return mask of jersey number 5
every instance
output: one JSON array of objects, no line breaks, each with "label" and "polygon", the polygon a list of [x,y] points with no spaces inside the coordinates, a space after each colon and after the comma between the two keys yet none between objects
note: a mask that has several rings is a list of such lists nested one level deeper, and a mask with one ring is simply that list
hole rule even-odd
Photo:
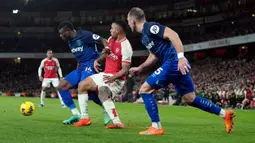
[{"label": "jersey number 5", "polygon": [[160,75],[158,74],[162,73],[160,72],[164,70],[160,67],[161,68],[159,68],[154,72],[156,75]]}]

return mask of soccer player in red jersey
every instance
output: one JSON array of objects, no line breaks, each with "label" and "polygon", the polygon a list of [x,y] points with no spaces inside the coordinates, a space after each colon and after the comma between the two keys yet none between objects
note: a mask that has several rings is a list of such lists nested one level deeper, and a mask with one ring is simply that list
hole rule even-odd
[{"label": "soccer player in red jersey", "polygon": [[[43,107],[44,105],[44,101],[46,94],[46,89],[50,87],[51,83],[55,89],[59,84],[59,80],[58,75],[62,80],[63,74],[62,76],[62,72],[58,59],[53,57],[53,53],[52,50],[47,50],[47,58],[46,58],[42,60],[39,68],[38,69],[38,73],[39,79],[42,83],[41,100],[40,107]],[[58,96],[60,100],[62,108],[63,107],[65,107],[65,104],[64,104],[60,95],[58,91],[57,92]],[[44,77],[42,77],[42,68],[44,71]]]},{"label": "soccer player in red jersey", "polygon": [[97,71],[100,64],[105,61],[105,71],[91,76],[86,79],[79,84],[78,89],[78,95],[80,108],[82,116],[79,122],[74,126],[85,126],[90,125],[91,121],[88,115],[88,105],[87,103],[88,99],[84,99],[88,93],[88,91],[98,91],[98,96],[104,107],[106,111],[110,117],[113,123],[112,125],[107,126],[105,127],[109,129],[118,128],[124,128],[124,124],[122,124],[120,120],[116,111],[115,106],[112,100],[115,96],[118,96],[122,89],[126,79],[127,74],[131,64],[131,60],[133,53],[133,51],[130,43],[126,37],[126,31],[128,27],[126,22],[122,20],[117,20],[112,23],[110,33],[111,31],[111,36],[108,40],[109,49],[104,49],[101,55],[101,57],[94,62],[94,67]]}]

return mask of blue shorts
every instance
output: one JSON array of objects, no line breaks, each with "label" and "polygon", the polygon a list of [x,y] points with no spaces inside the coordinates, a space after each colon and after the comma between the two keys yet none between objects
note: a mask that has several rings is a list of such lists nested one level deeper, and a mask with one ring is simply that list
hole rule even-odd
[{"label": "blue shorts", "polygon": [[166,87],[171,83],[173,84],[177,92],[182,96],[188,93],[193,92],[194,92],[194,86],[190,73],[185,74],[187,75],[182,75],[180,71],[178,71],[178,61],[165,61],[161,67],[160,67],[148,77],[146,81],[149,85],[155,89],[158,89]]},{"label": "blue shorts", "polygon": [[96,73],[93,67],[82,67],[84,68],[79,68],[73,71],[67,75],[64,79],[72,85],[72,87],[76,89],[77,87],[78,89],[78,84],[85,79],[90,76]]},{"label": "blue shorts", "polygon": [[[82,68],[79,68],[73,71],[67,75],[64,79],[65,80],[71,84],[73,88],[77,89],[78,88],[78,84],[85,79],[90,76],[96,73],[96,72],[93,67],[86,67]],[[97,98],[98,98],[97,93],[95,92],[89,92],[89,100],[93,100]]]}]

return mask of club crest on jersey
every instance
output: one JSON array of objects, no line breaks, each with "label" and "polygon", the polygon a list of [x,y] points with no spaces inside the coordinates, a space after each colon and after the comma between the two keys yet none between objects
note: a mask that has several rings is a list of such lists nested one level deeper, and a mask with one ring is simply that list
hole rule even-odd
[{"label": "club crest on jersey", "polygon": [[82,45],[82,41],[81,40],[77,40],[76,42],[78,46],[81,46]]},{"label": "club crest on jersey", "polygon": [[118,48],[116,48],[115,51],[117,53],[121,50]]},{"label": "club crest on jersey", "polygon": [[152,27],[151,25],[150,32],[153,34],[158,34],[159,32],[159,26],[155,25],[153,25]]},{"label": "club crest on jersey", "polygon": [[79,47],[71,49],[71,51],[72,53],[81,52],[83,51],[83,46]]}]

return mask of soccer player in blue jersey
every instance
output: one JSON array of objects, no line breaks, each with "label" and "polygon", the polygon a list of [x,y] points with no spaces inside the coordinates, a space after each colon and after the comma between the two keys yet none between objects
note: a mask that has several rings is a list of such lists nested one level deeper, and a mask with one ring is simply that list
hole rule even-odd
[{"label": "soccer player in blue jersey", "polygon": [[[73,53],[78,62],[79,66],[78,68],[67,75],[64,79],[60,81],[58,88],[60,94],[65,104],[68,106],[72,113],[72,116],[68,119],[63,121],[64,124],[71,124],[75,122],[79,121],[80,117],[81,117],[79,112],[75,104],[72,99],[71,95],[69,91],[70,88],[77,88],[79,83],[79,82],[96,73],[93,67],[94,66],[94,62],[99,56],[97,49],[98,44],[102,44],[106,48],[108,48],[107,40],[91,32],[83,30],[76,31],[72,23],[68,21],[64,21],[60,23],[58,28],[60,36],[64,41],[67,41],[72,53]],[[87,102],[84,103],[83,100],[86,101],[90,98],[97,104],[102,107],[103,107],[96,93],[89,92],[90,96],[83,96],[77,100],[79,103],[83,103],[79,105],[85,106],[82,104],[87,104]],[[105,118],[104,123],[106,124],[111,121],[109,116],[105,111]],[[81,111],[83,116],[88,116],[88,111],[84,110],[86,111]]]},{"label": "soccer player in blue jersey", "polygon": [[150,117],[152,122],[152,126],[147,130],[141,132],[138,134],[145,135],[164,135],[164,130],[160,122],[157,104],[153,96],[153,92],[159,88],[163,88],[172,83],[175,87],[176,91],[183,97],[185,102],[191,106],[195,107],[210,113],[218,115],[223,118],[226,126],[227,133],[230,133],[233,126],[234,111],[230,110],[226,110],[222,109],[210,101],[206,99],[196,96],[194,92],[194,85],[191,77],[189,72],[190,68],[191,68],[187,59],[185,58],[182,43],[177,33],[171,29],[158,23],[152,22],[147,22],[145,16],[144,12],[141,8],[133,7],[128,14],[128,22],[133,32],[137,32],[142,34],[142,42],[146,47],[150,53],[146,61],[138,67],[134,67],[129,70],[131,75],[135,75],[140,73],[145,70],[149,67],[155,65],[156,61],[160,61],[161,66],[147,78],[146,82],[140,87],[139,93],[144,101],[145,107]]}]

